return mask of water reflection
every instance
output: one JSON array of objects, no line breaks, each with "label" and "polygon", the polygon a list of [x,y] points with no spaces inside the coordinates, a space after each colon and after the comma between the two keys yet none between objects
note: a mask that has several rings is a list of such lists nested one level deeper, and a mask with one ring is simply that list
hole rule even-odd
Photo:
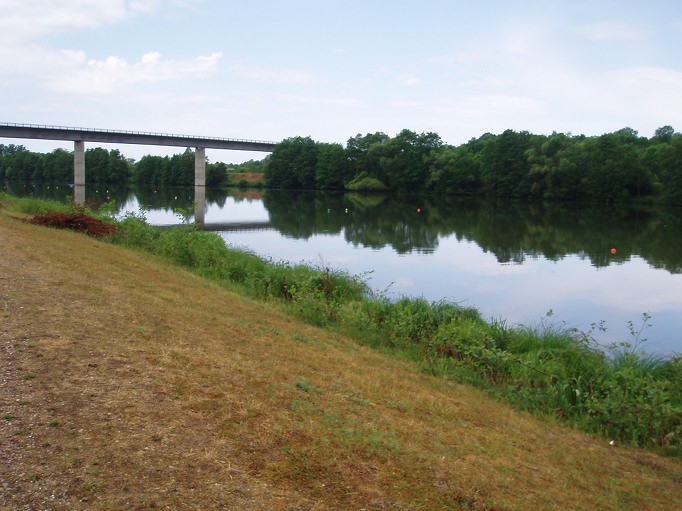
[{"label": "water reflection", "polygon": [[[87,188],[86,200],[116,200],[120,214],[143,212],[150,223],[161,225],[176,224],[205,215],[205,229],[217,230],[228,243],[277,260],[318,263],[344,269],[353,274],[368,275],[370,286],[391,296],[421,295],[430,300],[447,299],[477,307],[487,317],[500,317],[511,323],[533,324],[552,308],[557,314],[555,318],[581,330],[588,330],[592,322],[606,321],[609,331],[599,339],[605,342],[628,339],[627,321],[636,321],[644,311],[653,314],[654,327],[644,335],[651,341],[646,349],[656,352],[682,352],[682,217],[679,210],[617,206],[604,208],[558,204],[525,204],[520,202],[484,201],[463,198],[403,197],[376,195],[231,190],[227,193],[206,188],[205,211],[195,209],[195,189],[133,189],[95,186]],[[73,193],[68,186],[37,187],[9,185],[10,193],[64,200]]]},{"label": "water reflection", "polygon": [[[87,186],[86,200],[101,202],[116,200],[120,212],[143,211],[151,223],[171,224],[189,220],[224,225],[229,222],[266,221],[285,237],[305,240],[320,234],[342,235],[347,243],[376,250],[389,247],[399,254],[433,254],[444,238],[454,236],[457,240],[474,242],[485,253],[492,253],[499,264],[520,264],[541,257],[554,262],[572,255],[587,260],[595,267],[600,268],[628,261],[638,255],[654,268],[664,269],[673,274],[682,273],[682,215],[679,209],[636,208],[625,205],[602,207],[567,204],[529,204],[500,200],[490,201],[467,198],[407,197],[351,193],[327,193],[268,191],[251,191],[202,189],[197,201],[194,188],[157,188],[141,186],[133,189],[122,186]],[[19,196],[35,196],[63,201],[74,195],[73,185],[38,185],[9,182],[4,185],[9,193]],[[242,202],[254,203],[252,218],[234,218],[234,210],[227,215],[220,213]]]},{"label": "water reflection", "polygon": [[528,204],[505,201],[490,201],[461,198],[438,199],[433,197],[403,198],[380,196],[268,192],[263,200],[273,226],[284,235],[304,239],[320,233],[342,233],[349,243],[377,249],[389,246],[399,253],[433,253],[438,247],[441,239],[453,235],[456,239],[475,242],[485,253],[493,253],[499,264],[519,264],[541,256],[554,262],[572,254],[587,259],[597,268],[628,261],[633,255],[639,255],[656,268],[663,268],[672,273],[682,273],[682,220],[679,210],[656,210],[619,206],[604,208],[563,204]]}]

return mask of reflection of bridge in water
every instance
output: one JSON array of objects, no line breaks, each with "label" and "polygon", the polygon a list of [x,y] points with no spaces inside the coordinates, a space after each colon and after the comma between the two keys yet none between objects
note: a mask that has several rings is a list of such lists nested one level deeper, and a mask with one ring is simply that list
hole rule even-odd
[{"label": "reflection of bridge in water", "polygon": [[[234,222],[212,223],[197,223],[197,227],[202,231],[219,232],[259,231],[277,230],[272,225],[270,221],[252,221],[250,222]],[[177,227],[178,224],[174,224],[170,225],[161,225],[158,227],[169,228]]]}]

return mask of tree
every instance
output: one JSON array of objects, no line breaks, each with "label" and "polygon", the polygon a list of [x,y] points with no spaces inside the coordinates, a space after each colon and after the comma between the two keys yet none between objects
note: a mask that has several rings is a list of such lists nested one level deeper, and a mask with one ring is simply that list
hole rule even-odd
[{"label": "tree", "polygon": [[275,146],[270,158],[265,175],[266,185],[273,188],[296,189],[314,189],[318,154],[319,149],[317,144],[309,137],[294,137],[286,139]]},{"label": "tree", "polygon": [[530,195],[531,190],[530,167],[527,157],[527,151],[533,147],[533,142],[541,142],[541,137],[534,136],[525,131],[519,132],[507,130],[500,135],[487,140],[481,152],[482,173],[481,177],[484,190],[494,195],[509,197],[522,197]]},{"label": "tree", "polygon": [[222,162],[218,162],[213,164],[207,164],[206,171],[206,186],[218,188],[222,186],[226,183],[227,179],[227,173],[228,169],[226,164]]},{"label": "tree", "polygon": [[18,145],[10,144],[8,145],[0,144],[0,156],[11,156],[21,152],[27,152],[28,150],[22,145]]},{"label": "tree", "polygon": [[439,136],[433,132],[419,134],[406,129],[401,131],[398,135],[386,143],[384,153],[380,160],[380,167],[390,189],[401,191],[415,191],[425,188],[430,175],[430,166],[434,158],[433,153],[443,145]]},{"label": "tree", "polygon": [[668,150],[666,152],[664,162],[659,170],[662,192],[662,197],[665,202],[679,206],[682,205],[682,135],[676,133],[671,139]]},{"label": "tree", "polygon": [[74,160],[73,153],[59,148],[43,156],[44,164],[43,174],[45,182],[72,182],[74,178]]},{"label": "tree", "polygon": [[375,177],[379,177],[380,170],[379,165],[380,156],[382,151],[380,149],[391,140],[389,136],[381,132],[363,135],[358,134],[354,137],[349,138],[346,144],[346,153],[350,164],[353,177],[365,172],[368,176]]},{"label": "tree", "polygon": [[109,151],[108,165],[107,163],[106,181],[110,183],[123,183],[128,181],[130,172],[128,161],[118,149]]},{"label": "tree", "polygon": [[195,158],[194,151],[190,148],[186,148],[184,152],[180,154],[175,154],[171,156],[168,164],[166,177],[167,181],[163,184],[182,185],[190,186],[194,184],[195,164]]},{"label": "tree", "polygon": [[661,143],[669,143],[672,139],[675,132],[672,126],[666,125],[656,129],[654,134],[653,141]]},{"label": "tree", "polygon": [[343,190],[346,183],[350,178],[349,171],[350,165],[346,156],[346,152],[341,144],[318,144],[318,155],[315,173],[315,183],[317,189]]},{"label": "tree", "polygon": [[480,178],[481,171],[480,158],[465,145],[458,147],[447,147],[435,157],[429,182],[429,188],[439,193],[448,194],[473,194],[479,192],[481,183]]}]

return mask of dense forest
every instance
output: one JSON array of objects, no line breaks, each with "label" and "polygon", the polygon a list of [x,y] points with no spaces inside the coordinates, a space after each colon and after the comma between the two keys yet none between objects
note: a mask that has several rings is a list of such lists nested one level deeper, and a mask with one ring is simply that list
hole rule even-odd
[{"label": "dense forest", "polygon": [[[668,125],[657,129],[651,138],[642,137],[630,128],[592,137],[559,133],[543,135],[507,130],[498,135],[487,133],[459,146],[446,145],[436,133],[418,133],[405,129],[393,138],[381,132],[351,137],[346,144],[316,142],[309,137],[291,137],[278,144],[272,154],[261,161],[251,161],[238,166],[221,163],[206,163],[207,187],[219,187],[229,184],[229,172],[264,172],[268,188],[310,190],[352,190],[406,192],[425,192],[450,195],[475,195],[530,199],[573,200],[607,203],[637,199],[656,199],[669,204],[682,205],[682,135]],[[137,162],[126,160],[119,151],[95,148],[86,150],[86,181],[91,182],[132,182],[156,185],[191,185],[194,181],[194,152],[190,149],[172,156],[145,156]],[[71,182],[73,174],[73,153],[61,149],[45,154],[28,152],[23,146],[0,145],[0,179],[40,182]]]},{"label": "dense forest", "polygon": [[682,136],[668,125],[656,130],[652,138],[639,137],[636,131],[626,127],[616,132],[593,137],[556,133],[548,136],[508,130],[499,135],[487,134],[456,147],[444,144],[437,134],[404,130],[392,138],[382,133],[358,135],[349,139],[345,147],[339,144],[318,143],[309,138],[293,137],[278,144],[271,156],[266,171],[266,185],[271,188],[312,189],[386,190],[398,192],[422,191],[452,195],[481,195],[507,197],[608,202],[655,197],[668,203],[682,205]]}]

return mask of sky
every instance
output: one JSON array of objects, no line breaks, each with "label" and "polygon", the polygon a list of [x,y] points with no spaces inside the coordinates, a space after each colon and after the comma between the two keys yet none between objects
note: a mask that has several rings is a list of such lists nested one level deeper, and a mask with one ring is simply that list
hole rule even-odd
[{"label": "sky", "polygon": [[[485,2],[447,0],[0,0],[0,123],[24,123],[274,141],[296,136],[343,144],[357,134],[381,132],[394,136],[404,129],[437,133],[446,144],[458,145],[487,133],[500,133],[507,129],[543,134],[557,132],[598,135],[629,127],[650,138],[658,127],[669,125],[682,132],[682,3],[678,0],[489,0]],[[136,159],[146,154],[174,154],[178,148],[103,145]],[[208,150],[209,161],[240,162],[264,157],[263,153]],[[17,143],[40,153],[74,145],[61,142],[0,139],[0,143]]]}]

